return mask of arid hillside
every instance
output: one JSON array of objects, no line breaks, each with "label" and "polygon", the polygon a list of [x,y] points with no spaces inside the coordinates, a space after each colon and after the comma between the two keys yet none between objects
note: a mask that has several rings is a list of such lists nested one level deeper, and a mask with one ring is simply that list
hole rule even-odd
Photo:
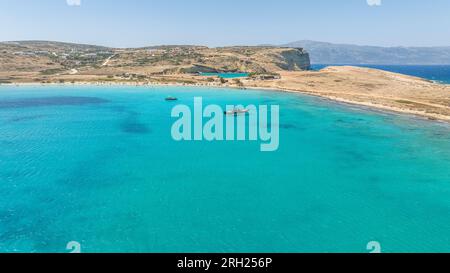
[{"label": "arid hillside", "polygon": [[233,47],[211,48],[200,46],[163,46],[129,49],[119,49],[95,46],[41,41],[30,41],[28,42],[12,42],[0,43],[0,82],[50,82],[70,80],[81,81],[103,80],[107,79],[114,80],[137,79],[141,81],[161,76],[189,74],[190,75],[203,72],[245,72],[257,74],[272,74],[278,71],[296,71],[308,69],[310,65],[309,54],[302,49],[298,48],[252,47]]}]

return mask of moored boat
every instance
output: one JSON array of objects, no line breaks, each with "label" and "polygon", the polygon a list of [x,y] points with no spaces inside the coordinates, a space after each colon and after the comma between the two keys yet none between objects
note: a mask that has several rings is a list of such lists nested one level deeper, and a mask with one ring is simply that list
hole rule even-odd
[{"label": "moored boat", "polygon": [[235,109],[228,111],[224,111],[224,114],[227,115],[233,115],[244,114],[249,113],[249,110],[247,109],[241,109],[235,108]]},{"label": "moored boat", "polygon": [[169,101],[177,101],[178,99],[179,98],[168,96],[170,97],[168,97],[164,100]]}]

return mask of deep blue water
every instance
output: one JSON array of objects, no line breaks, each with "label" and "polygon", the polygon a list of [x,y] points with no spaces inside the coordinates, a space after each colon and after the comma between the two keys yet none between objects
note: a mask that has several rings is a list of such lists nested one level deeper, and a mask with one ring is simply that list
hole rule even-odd
[{"label": "deep blue water", "polygon": [[[80,241],[83,252],[367,252],[366,246],[369,241],[380,241],[383,252],[450,252],[450,127],[446,124],[430,122],[412,117],[375,112],[302,95],[262,91],[176,87],[18,87],[2,86],[0,93],[0,252],[65,252],[68,241]],[[171,108],[178,103],[192,105],[194,96],[202,96],[205,104],[275,104],[280,106],[280,149],[272,153],[261,153],[258,142],[176,142],[171,137]],[[177,96],[178,102],[164,101],[168,95]]]},{"label": "deep blue water", "polygon": [[[358,66],[378,69],[409,75],[424,78],[430,80],[448,84],[450,84],[450,65],[353,65]],[[316,64],[311,66],[313,70],[319,70],[330,65],[322,64]]]}]

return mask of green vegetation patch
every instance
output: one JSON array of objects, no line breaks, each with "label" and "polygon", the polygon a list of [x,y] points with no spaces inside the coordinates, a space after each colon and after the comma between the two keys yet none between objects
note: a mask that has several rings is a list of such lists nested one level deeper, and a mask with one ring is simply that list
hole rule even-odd
[{"label": "green vegetation patch", "polygon": [[43,75],[52,75],[63,72],[64,71],[66,70],[62,69],[59,69],[60,68],[56,69],[47,69],[40,72]]}]

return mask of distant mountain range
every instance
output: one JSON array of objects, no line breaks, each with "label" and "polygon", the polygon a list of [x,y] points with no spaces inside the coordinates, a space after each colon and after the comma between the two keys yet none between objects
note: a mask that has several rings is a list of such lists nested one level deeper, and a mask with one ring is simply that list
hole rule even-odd
[{"label": "distant mountain range", "polygon": [[389,47],[363,46],[347,44],[337,44],[322,42],[304,40],[281,45],[287,47],[301,47],[307,50],[310,54],[311,62],[317,64],[351,64],[398,65],[450,65],[450,47]]}]

